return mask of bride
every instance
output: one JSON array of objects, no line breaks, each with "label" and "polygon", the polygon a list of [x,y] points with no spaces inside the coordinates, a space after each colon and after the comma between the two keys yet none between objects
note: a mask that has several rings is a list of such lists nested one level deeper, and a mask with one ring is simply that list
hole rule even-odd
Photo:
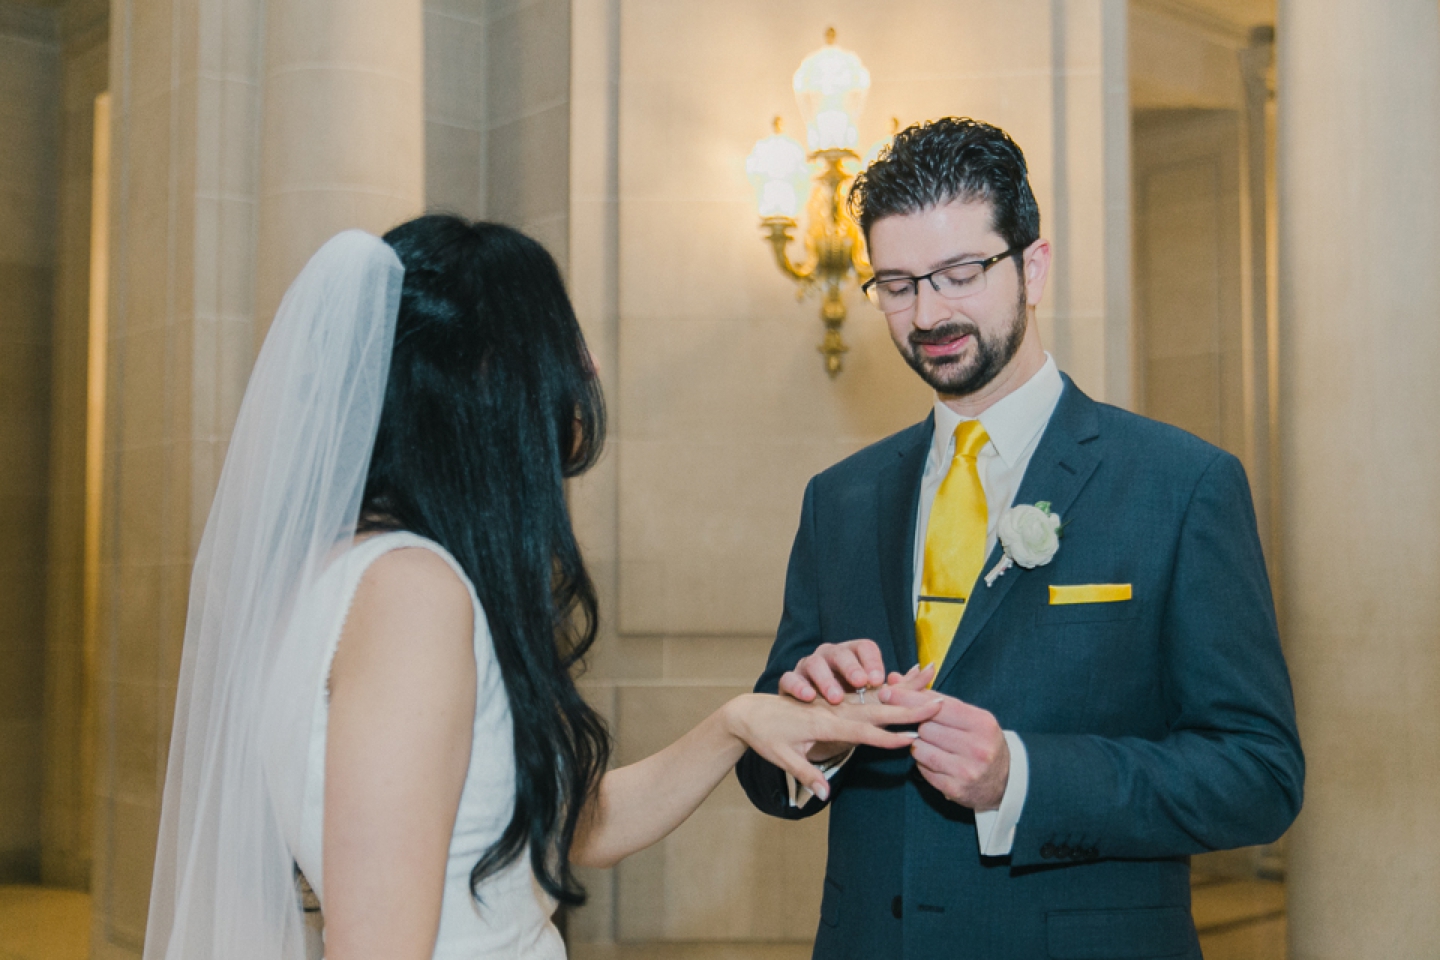
[{"label": "bride", "polygon": [[805,756],[817,741],[906,748],[910,739],[883,726],[921,721],[932,709],[800,703],[762,694],[736,697],[666,750],[608,773],[609,734],[572,682],[574,670],[596,635],[596,599],[569,521],[564,483],[600,456],[605,416],[597,378],[556,266],[539,244],[504,226],[429,215],[394,228],[381,240],[355,231],[336,236],[316,254],[286,295],[252,373],[195,566],[145,949],[146,959],[303,958],[307,936],[296,886],[303,875],[323,905],[326,955],[333,960],[428,958],[559,960],[565,949],[549,917],[556,903],[584,902],[571,864],[606,866],[659,840],[690,815],[749,746],[823,796],[827,781]]}]

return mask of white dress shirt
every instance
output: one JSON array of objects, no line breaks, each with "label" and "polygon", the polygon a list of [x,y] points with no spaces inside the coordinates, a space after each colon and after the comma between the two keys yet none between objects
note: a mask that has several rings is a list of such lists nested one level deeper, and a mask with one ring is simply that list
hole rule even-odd
[{"label": "white dress shirt", "polygon": [[[986,551],[987,558],[996,543],[999,517],[1012,505],[1032,456],[1063,392],[1063,381],[1053,358],[1048,355],[1045,364],[1028,381],[978,416],[990,439],[977,456],[977,468],[987,504],[988,520]],[[934,498],[954,459],[954,429],[964,418],[937,398],[934,408],[935,429],[923,474],[914,537],[914,577],[912,587],[912,612],[917,610],[923,575],[925,537]],[[976,811],[977,833],[982,856],[1009,855],[1028,788],[1028,758],[1021,737],[1009,730],[1003,731],[1011,754],[1009,780],[998,810]],[[809,801],[812,791],[791,779],[791,803],[797,806]],[[824,771],[829,778],[842,767],[849,754]]]}]

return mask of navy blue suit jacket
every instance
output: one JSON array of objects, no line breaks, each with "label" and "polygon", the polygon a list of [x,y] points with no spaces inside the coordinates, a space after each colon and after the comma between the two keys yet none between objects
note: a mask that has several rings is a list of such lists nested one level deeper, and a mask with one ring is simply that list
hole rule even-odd
[{"label": "navy blue suit jacket", "polygon": [[[1273,841],[1288,827],[1300,808],[1304,766],[1249,489],[1238,459],[1183,432],[1089,399],[1067,377],[1062,396],[1023,478],[1015,503],[1049,502],[1065,523],[1059,551],[1047,566],[1011,569],[988,588],[978,584],[935,683],[936,689],[986,709],[1024,740],[1029,758],[1030,786],[1009,857],[980,856],[973,812],[946,800],[919,776],[908,753],[860,748],[832,783],[828,864],[815,958],[987,959],[1201,957],[1190,911],[1189,854]],[[906,671],[916,660],[912,606],[913,545],[921,478],[934,427],[929,419],[855,454],[810,480],[788,569],[783,618],[759,691],[775,692],[780,675],[821,643],[871,637],[891,670]],[[749,752],[738,765],[739,780],[760,810],[788,819],[814,815],[824,803],[791,809],[783,772]],[[1133,600],[1050,606],[1050,585],[1131,584]],[[998,544],[984,569],[1001,559]]]}]

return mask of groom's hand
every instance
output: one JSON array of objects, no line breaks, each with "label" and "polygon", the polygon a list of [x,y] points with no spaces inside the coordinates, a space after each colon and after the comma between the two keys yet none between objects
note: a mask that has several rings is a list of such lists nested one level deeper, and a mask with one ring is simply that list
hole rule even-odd
[{"label": "groom's hand", "polygon": [[882,702],[899,706],[915,706],[938,699],[941,704],[935,716],[919,725],[917,738],[911,748],[917,767],[926,780],[951,801],[980,811],[998,808],[1008,783],[1010,760],[1009,748],[999,724],[990,712],[931,690],[916,690],[892,685],[879,692]]},{"label": "groom's hand", "polygon": [[820,695],[833,705],[842,703],[847,692],[881,686],[885,680],[884,662],[878,646],[869,639],[857,639],[838,644],[822,644],[796,664],[794,669],[783,674],[779,682],[779,692],[808,703]]},{"label": "groom's hand", "polygon": [[[895,672],[885,677],[883,658],[872,640],[859,639],[840,644],[822,644],[809,656],[800,660],[795,669],[784,674],[779,682],[779,692],[802,702],[817,702],[817,689],[826,692],[821,702],[834,703],[857,702],[857,691],[880,687],[883,682],[916,690],[924,690],[934,678],[933,665],[922,671],[916,665],[905,676]],[[822,741],[813,745],[806,758],[814,763],[825,763],[841,759],[853,749],[852,743]]]}]

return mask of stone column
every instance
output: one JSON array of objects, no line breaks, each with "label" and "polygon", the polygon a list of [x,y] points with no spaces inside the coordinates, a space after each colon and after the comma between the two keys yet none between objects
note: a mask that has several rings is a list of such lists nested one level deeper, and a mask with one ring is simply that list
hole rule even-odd
[{"label": "stone column", "polygon": [[115,0],[109,51],[110,136],[107,305],[95,322],[106,330],[102,494],[98,510],[99,556],[95,673],[96,746],[92,958],[134,960],[142,949],[192,563],[252,358],[258,97],[262,13],[260,0]]},{"label": "stone column", "polygon": [[110,261],[97,681],[98,744],[92,956],[100,960],[137,957],[143,941],[159,811],[193,560],[258,342],[288,281],[328,235],[351,226],[379,231],[422,208],[424,100],[420,0],[340,4],[339,0],[114,0],[110,69],[112,132]]},{"label": "stone column", "polygon": [[266,0],[256,299],[256,341],[262,340],[286,287],[315,250],[334,233],[356,226],[378,234],[424,208],[424,119],[423,16],[421,0]]},{"label": "stone column", "polygon": [[1440,935],[1440,721],[1440,446],[1434,434],[1440,414],[1440,8],[1431,0],[1280,0],[1278,27],[1282,495],[1280,501],[1288,648],[1308,765],[1305,807],[1291,836],[1290,958],[1324,960],[1431,956]]}]

